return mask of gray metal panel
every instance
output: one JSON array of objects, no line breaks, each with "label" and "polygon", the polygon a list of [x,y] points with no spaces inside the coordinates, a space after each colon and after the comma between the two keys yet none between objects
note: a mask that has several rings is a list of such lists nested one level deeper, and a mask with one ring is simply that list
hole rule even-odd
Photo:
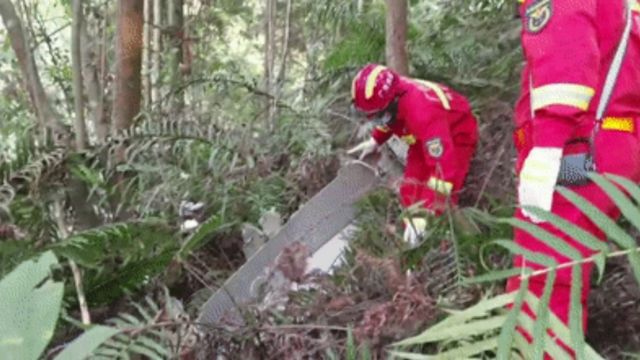
[{"label": "gray metal panel", "polygon": [[286,246],[294,242],[299,241],[307,245],[310,251],[314,252],[341,231],[353,221],[355,216],[354,204],[365,195],[379,185],[380,181],[375,172],[370,166],[360,162],[353,162],[342,168],[335,179],[317,194],[295,213],[291,217],[275,238],[269,241],[264,245],[235,273],[224,284],[207,302],[202,308],[198,323],[214,323],[220,320],[223,315],[234,309],[234,303],[241,304],[251,300],[253,296],[251,289],[256,287],[254,282],[262,276]]}]

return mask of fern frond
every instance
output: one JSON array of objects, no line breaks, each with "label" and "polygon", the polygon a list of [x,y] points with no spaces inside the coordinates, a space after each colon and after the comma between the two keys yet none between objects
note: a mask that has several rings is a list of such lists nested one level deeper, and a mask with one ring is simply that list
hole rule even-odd
[{"label": "fern frond", "polygon": [[52,249],[58,254],[73,260],[80,265],[87,268],[95,268],[103,264],[112,262],[108,259],[120,257],[120,261],[125,264],[132,260],[147,257],[149,253],[161,253],[165,250],[176,247],[172,230],[164,222],[152,219],[147,220],[113,224],[77,233],[53,245]]},{"label": "fern frond", "polygon": [[66,159],[68,154],[67,150],[63,148],[58,148],[50,152],[42,154],[34,160],[16,172],[9,175],[8,182],[13,185],[15,189],[22,189],[26,187],[33,187],[48,175],[53,173],[60,168]]},{"label": "fern frond", "polygon": [[110,225],[75,234],[50,246],[56,254],[75,261],[79,265],[89,270],[85,274],[85,288],[87,297],[90,303],[95,304],[109,303],[123,294],[137,289],[146,284],[154,277],[163,272],[178,250],[178,242],[174,239],[172,229],[162,222],[150,220]]},{"label": "fern frond", "polygon": [[[121,332],[106,342],[93,353],[99,359],[115,359],[130,358],[130,356],[136,354],[151,359],[166,359],[171,357],[170,342],[168,338],[162,333],[152,331],[154,326],[157,326],[165,309],[154,303],[153,307],[149,306],[148,308],[141,304],[135,303],[134,305],[139,313],[134,315],[126,313],[121,313],[116,317],[105,321],[110,325]],[[146,301],[150,301],[148,297]]]},{"label": "fern frond", "polygon": [[[158,304],[152,298],[147,296],[144,304],[138,303],[132,304],[138,312],[132,313],[122,313],[106,322],[120,331],[118,335],[109,340],[94,352],[94,356],[98,359],[129,358],[134,355],[139,355],[151,359],[162,359],[175,358],[183,349],[180,340],[194,335],[193,328],[188,322],[188,318],[179,305],[165,293],[165,300],[163,305]],[[164,331],[168,328],[172,331]]]}]

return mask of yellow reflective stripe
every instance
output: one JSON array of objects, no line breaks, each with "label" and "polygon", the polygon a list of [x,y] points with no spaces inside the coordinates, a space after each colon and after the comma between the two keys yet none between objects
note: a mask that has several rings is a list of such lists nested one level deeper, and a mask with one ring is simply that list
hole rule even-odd
[{"label": "yellow reflective stripe", "polygon": [[576,84],[550,84],[532,90],[531,98],[532,108],[535,111],[551,105],[563,105],[575,107],[581,110],[587,110],[595,92],[594,88]]},{"label": "yellow reflective stripe", "polygon": [[387,133],[391,130],[390,129],[388,126],[384,125],[380,126],[376,126],[376,129],[381,132],[386,133]]},{"label": "yellow reflective stripe", "polygon": [[627,132],[631,133],[635,133],[635,123],[634,119],[630,118],[611,117],[607,117],[603,120],[601,128],[604,130],[610,130]]},{"label": "yellow reflective stripe", "polygon": [[401,137],[402,140],[409,145],[413,145],[415,144],[417,140],[416,139],[413,135],[409,134]]},{"label": "yellow reflective stripe", "polygon": [[414,79],[414,81],[423,86],[434,91],[445,109],[447,110],[451,110],[451,108],[450,103],[448,98],[442,89],[438,84],[429,81],[418,79]]},{"label": "yellow reflective stripe", "polygon": [[451,192],[453,188],[453,184],[451,182],[447,182],[443,180],[439,179],[435,177],[431,177],[428,181],[427,186],[431,189],[442,194],[449,195]]},{"label": "yellow reflective stripe", "polygon": [[359,76],[359,73],[358,76],[355,77],[352,82],[351,91],[351,97],[353,101],[356,97],[356,83]]},{"label": "yellow reflective stripe", "polygon": [[369,75],[367,79],[365,91],[365,99],[370,99],[374,94],[375,87],[377,80],[378,76],[387,68],[381,65],[377,65],[372,71]]}]

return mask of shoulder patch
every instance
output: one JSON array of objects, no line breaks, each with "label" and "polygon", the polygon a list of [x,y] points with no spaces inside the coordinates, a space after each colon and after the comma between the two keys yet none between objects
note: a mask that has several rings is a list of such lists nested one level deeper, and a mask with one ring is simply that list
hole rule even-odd
[{"label": "shoulder patch", "polygon": [[553,12],[552,0],[535,0],[530,3],[526,8],[525,13],[525,25],[527,32],[534,34],[539,32],[543,30],[552,18]]},{"label": "shoulder patch", "polygon": [[444,150],[441,138],[437,137],[427,141],[426,140],[425,147],[429,155],[436,159],[440,158],[443,154]]}]

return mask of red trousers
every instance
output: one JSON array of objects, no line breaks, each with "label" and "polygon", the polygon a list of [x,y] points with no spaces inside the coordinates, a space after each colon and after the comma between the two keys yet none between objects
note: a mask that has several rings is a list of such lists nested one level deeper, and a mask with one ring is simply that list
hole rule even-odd
[{"label": "red trousers", "polygon": [[[634,132],[629,132],[613,130],[600,130],[596,139],[596,153],[595,158],[598,173],[604,174],[609,173],[625,177],[640,183],[640,138],[638,130],[640,123],[640,118],[636,118]],[[550,308],[554,314],[566,324],[569,323],[570,299],[572,276],[572,269],[568,267],[558,270],[550,301]],[[604,235],[586,216],[566,199],[556,192],[553,201],[552,212],[573,224],[578,226],[604,241]],[[613,202],[597,185],[591,184],[570,188],[613,219],[618,219],[621,214]],[[515,242],[523,247],[532,251],[544,254],[555,259],[559,264],[571,261],[529,234],[519,230],[515,230]],[[586,306],[590,288],[590,278],[594,263],[587,263],[582,266],[582,289],[581,300],[583,307],[583,326],[586,330],[587,311]],[[546,222],[538,225],[553,234],[563,239],[570,245],[579,251],[584,257],[594,255],[591,250],[583,246]],[[543,295],[546,278],[545,274],[530,279],[529,290],[539,298]],[[527,266],[532,269],[539,269],[543,267],[529,261],[524,265],[522,256],[516,256],[513,263],[517,267]],[[509,280],[507,284],[507,291],[516,291],[522,282],[516,277]],[[530,149],[524,149],[518,154],[520,165]],[[516,217],[523,219],[522,214],[518,211]],[[531,309],[525,308],[531,315]]]},{"label": "red trousers", "polygon": [[454,167],[455,171],[452,179],[443,179],[453,184],[453,190],[449,196],[437,192],[426,185],[431,177],[441,178],[439,169],[428,165],[424,158],[424,152],[420,149],[421,143],[410,146],[407,156],[407,162],[403,178],[400,187],[400,199],[403,207],[408,207],[422,201],[424,207],[439,213],[446,209],[446,202],[449,197],[452,205],[457,205],[459,191],[463,186],[472,160],[474,155],[477,142],[477,122],[473,115],[469,113],[456,120],[451,130],[456,162],[455,164],[441,164],[440,166]]}]

